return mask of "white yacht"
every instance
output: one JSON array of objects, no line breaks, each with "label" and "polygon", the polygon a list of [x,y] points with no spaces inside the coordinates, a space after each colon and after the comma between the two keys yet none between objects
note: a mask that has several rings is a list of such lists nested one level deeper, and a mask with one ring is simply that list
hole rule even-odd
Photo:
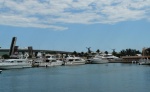
[{"label": "white yacht", "polygon": [[96,56],[90,59],[91,63],[94,64],[102,64],[110,62],[109,61],[106,57],[101,54],[100,55],[96,55]]},{"label": "white yacht", "polygon": [[27,60],[29,59],[7,59],[3,61],[0,63],[0,69],[8,69],[21,68],[25,68],[32,67],[32,63]]},{"label": "white yacht", "polygon": [[109,61],[113,61],[120,60],[120,58],[115,56],[111,54],[102,54],[102,56],[103,56],[109,60]]},{"label": "white yacht", "polygon": [[57,59],[55,55],[51,55],[50,54],[46,55],[45,59],[46,57],[45,61],[43,61],[39,62],[39,66],[43,67],[56,66],[61,66],[63,63],[63,61]]},{"label": "white yacht", "polygon": [[140,59],[139,61],[139,65],[150,65],[150,61],[147,57],[147,59]]},{"label": "white yacht", "polygon": [[32,62],[31,62],[27,59],[28,55],[24,60],[23,58],[17,59],[5,59],[1,62],[0,63],[0,69],[10,69],[21,68],[25,68],[32,67]]},{"label": "white yacht", "polygon": [[65,58],[64,63],[64,65],[78,65],[85,64],[87,62],[85,60],[79,57],[71,56],[67,56],[69,57]]}]

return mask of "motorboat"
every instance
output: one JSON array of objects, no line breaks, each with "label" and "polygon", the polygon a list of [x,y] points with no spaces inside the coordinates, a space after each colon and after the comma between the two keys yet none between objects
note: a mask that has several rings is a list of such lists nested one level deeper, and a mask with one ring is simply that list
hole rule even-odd
[{"label": "motorboat", "polygon": [[52,55],[48,54],[47,56],[46,54],[45,60],[41,60],[39,63],[39,66],[44,67],[57,66],[61,66],[63,63],[63,61],[57,59],[55,55]]},{"label": "motorboat", "polygon": [[102,54],[102,56],[106,57],[106,58],[110,59],[119,58],[111,54]]},{"label": "motorboat", "polygon": [[3,60],[0,64],[0,69],[10,69],[23,68],[27,68],[32,67],[32,63],[28,61],[30,60],[27,59],[5,59],[7,60]]},{"label": "motorboat", "polygon": [[94,55],[96,56],[90,59],[91,64],[104,64],[109,62],[109,61],[105,56],[101,55]]},{"label": "motorboat", "polygon": [[69,57],[66,57],[64,61],[64,65],[82,65],[86,63],[86,61],[80,57],[71,56],[67,56]]},{"label": "motorboat", "polygon": [[28,55],[27,54],[25,58],[21,57],[23,56],[18,56],[21,58],[17,58],[13,59],[14,58],[10,59],[5,59],[0,62],[0,69],[10,69],[23,68],[27,68],[32,67],[32,62],[31,62],[27,59]]},{"label": "motorboat", "polygon": [[102,54],[102,56],[103,56],[109,60],[109,61],[113,61],[120,60],[120,58],[111,54]]},{"label": "motorboat", "polygon": [[150,61],[147,57],[147,59],[141,59],[137,62],[139,62],[139,65],[150,65]]}]

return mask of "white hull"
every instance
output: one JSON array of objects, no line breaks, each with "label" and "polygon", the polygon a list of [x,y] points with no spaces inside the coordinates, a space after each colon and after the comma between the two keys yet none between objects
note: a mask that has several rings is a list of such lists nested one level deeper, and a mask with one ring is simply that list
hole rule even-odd
[{"label": "white hull", "polygon": [[108,60],[98,59],[91,59],[91,63],[94,64],[104,64],[110,62]]},{"label": "white hull", "polygon": [[32,65],[30,64],[2,64],[1,62],[0,67],[0,69],[13,69],[26,68],[32,67]]},{"label": "white hull", "polygon": [[69,61],[65,62],[65,65],[81,65],[85,64],[85,61]]},{"label": "white hull", "polygon": [[150,62],[140,62],[139,65],[150,65]]},{"label": "white hull", "polygon": [[26,68],[32,67],[32,65],[29,61],[28,63],[28,60],[24,59],[7,59],[9,60],[4,60],[4,61],[0,63],[0,69],[13,69]]},{"label": "white hull", "polygon": [[55,62],[41,62],[39,63],[39,67],[46,67],[57,66],[61,66],[63,63],[63,61],[57,61]]},{"label": "white hull", "polygon": [[68,56],[65,60],[64,63],[64,65],[82,65],[86,63],[87,62],[83,59],[79,57],[72,56]]},{"label": "white hull", "polygon": [[139,65],[150,65],[150,60],[146,60],[143,59],[139,60]]}]

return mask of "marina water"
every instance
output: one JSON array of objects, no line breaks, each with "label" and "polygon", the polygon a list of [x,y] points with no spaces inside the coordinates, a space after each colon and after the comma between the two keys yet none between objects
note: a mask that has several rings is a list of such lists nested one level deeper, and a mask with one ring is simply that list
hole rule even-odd
[{"label": "marina water", "polygon": [[134,64],[113,63],[110,63],[106,64],[92,64],[73,66],[62,66],[52,67],[44,68],[46,67],[32,68],[21,69],[3,70],[3,71],[0,75],[0,92],[149,92],[150,90],[150,66]]}]

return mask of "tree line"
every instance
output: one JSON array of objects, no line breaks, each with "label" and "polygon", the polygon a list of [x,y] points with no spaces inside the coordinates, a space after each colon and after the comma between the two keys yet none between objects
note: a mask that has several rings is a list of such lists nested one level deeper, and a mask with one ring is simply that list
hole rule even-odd
[{"label": "tree line", "polygon": [[[137,54],[141,54],[143,53],[138,50],[129,48],[130,49],[124,49],[119,52],[116,52],[114,48],[113,51],[112,50],[111,54],[118,57],[127,56],[136,56]],[[86,52],[77,52],[75,51],[71,54],[73,55],[82,57],[86,57],[90,54],[91,55],[95,55],[97,53],[102,53],[98,48],[95,52],[94,52],[88,49],[88,51]],[[102,52],[106,54],[110,53],[107,51]],[[150,48],[149,51],[150,53]]]}]

